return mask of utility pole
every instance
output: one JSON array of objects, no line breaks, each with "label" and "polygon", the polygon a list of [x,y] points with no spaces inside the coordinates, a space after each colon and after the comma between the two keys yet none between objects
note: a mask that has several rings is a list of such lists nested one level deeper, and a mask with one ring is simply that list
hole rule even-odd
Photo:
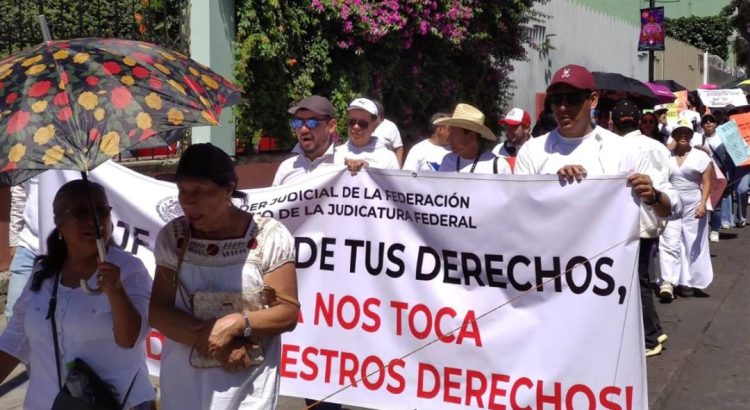
[{"label": "utility pole", "polygon": [[[649,50],[649,56],[648,65],[649,69],[648,74],[648,81],[653,83],[654,79],[654,67],[655,59],[654,52],[653,50]],[[650,0],[649,2],[649,6],[652,10],[655,6],[655,0]],[[662,64],[664,63],[662,60]]]}]

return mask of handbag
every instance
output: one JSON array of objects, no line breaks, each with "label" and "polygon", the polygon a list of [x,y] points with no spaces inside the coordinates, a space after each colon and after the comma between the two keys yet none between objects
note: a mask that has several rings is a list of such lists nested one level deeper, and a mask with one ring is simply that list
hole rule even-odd
[{"label": "handbag", "polygon": [[51,410],[120,410],[124,408],[138,374],[138,369],[131,381],[127,391],[121,403],[117,401],[115,389],[99,377],[93,369],[80,358],[74,359],[71,368],[84,375],[87,380],[91,399],[73,396],[67,387],[63,385],[61,377],[60,356],[55,315],[60,274],[55,275],[52,294],[46,319],[50,320],[52,329],[58,385],[59,391],[52,405]]},{"label": "handbag", "polygon": [[[297,299],[276,291],[273,287],[266,285],[252,291],[213,291],[199,290],[190,295],[183,283],[179,278],[179,272],[183,262],[191,236],[190,228],[188,224],[186,230],[187,234],[180,247],[174,281],[183,303],[191,309],[193,316],[201,320],[210,320],[217,319],[232,313],[242,313],[246,311],[257,311],[277,304],[279,299],[291,303],[299,308],[300,304]],[[189,359],[192,367],[199,368],[209,368],[222,367],[216,359],[201,355],[193,348],[190,353]],[[247,353],[251,360],[251,366],[256,366],[263,363],[264,359],[263,346],[263,341],[251,336],[254,347]]]}]

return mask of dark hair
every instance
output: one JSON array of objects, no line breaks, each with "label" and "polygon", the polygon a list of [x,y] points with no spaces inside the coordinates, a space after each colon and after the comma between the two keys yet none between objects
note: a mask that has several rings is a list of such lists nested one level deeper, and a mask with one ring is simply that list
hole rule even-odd
[{"label": "dark hair", "polygon": [[447,113],[443,112],[437,112],[430,117],[429,122],[429,126],[428,130],[430,136],[435,133],[440,124],[434,124],[435,121],[442,118],[447,118],[451,117],[451,115]]},{"label": "dark hair", "polygon": [[[37,256],[34,261],[34,265],[40,267],[33,272],[30,289],[35,292],[39,291],[44,280],[52,277],[60,272],[68,254],[67,246],[64,240],[60,235],[59,229],[57,227],[52,230],[46,241],[47,249],[47,254]],[[88,188],[85,180],[73,180],[61,186],[54,197],[53,204],[53,212],[55,225],[59,225],[62,221],[62,216],[67,211],[71,200],[77,198],[88,196],[90,189],[90,194],[97,198],[106,198],[106,192],[103,186],[94,182],[88,182]]]},{"label": "dark hair", "polygon": [[728,120],[727,116],[724,110],[720,109],[714,109],[711,113],[717,121],[717,125],[721,125],[727,122]]},{"label": "dark hair", "polygon": [[[661,142],[661,138],[659,134],[658,119],[655,113],[651,112],[647,112],[642,115],[640,120],[642,121],[647,117],[653,117],[654,127],[650,135],[648,134],[643,134],[653,139],[655,139]],[[639,124],[639,129],[640,127],[640,122]]]},{"label": "dark hair", "polygon": [[239,199],[246,203],[247,199],[247,194],[237,190],[238,183],[238,179],[232,159],[224,151],[210,143],[191,144],[183,153],[178,164],[176,172],[176,179],[187,178],[207,179],[219,186],[224,187],[233,186],[233,191],[231,197]]}]

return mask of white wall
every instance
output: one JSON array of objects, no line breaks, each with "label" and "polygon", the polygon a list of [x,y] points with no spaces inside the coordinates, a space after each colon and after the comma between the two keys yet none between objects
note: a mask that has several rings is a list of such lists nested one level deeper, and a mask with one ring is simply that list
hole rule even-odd
[{"label": "white wall", "polygon": [[544,27],[536,27],[534,33],[535,41],[543,42],[544,36],[555,35],[549,38],[554,50],[549,50],[549,60],[540,57],[538,51],[532,48],[527,49],[527,61],[516,62],[511,76],[516,86],[511,105],[523,108],[531,112],[534,118],[537,113],[535,109],[535,93],[545,91],[550,76],[559,68],[568,64],[578,64],[586,67],[591,71],[601,71],[616,72],[644,81],[648,80],[648,59],[645,53],[637,53],[639,27],[620,19],[567,0],[551,0],[546,4],[537,6],[538,10],[550,16],[548,20],[537,24]]}]

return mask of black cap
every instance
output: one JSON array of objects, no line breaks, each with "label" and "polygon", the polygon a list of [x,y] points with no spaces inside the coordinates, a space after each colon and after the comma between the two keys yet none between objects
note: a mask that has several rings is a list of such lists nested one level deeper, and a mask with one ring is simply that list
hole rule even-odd
[{"label": "black cap", "polygon": [[715,123],[717,122],[717,120],[715,116],[711,113],[707,113],[702,116],[701,121],[702,124],[709,120]]},{"label": "black cap", "polygon": [[336,112],[330,101],[324,97],[316,95],[312,95],[301,100],[294,106],[289,109],[288,114],[295,115],[298,110],[305,109],[314,112],[318,114],[327,116],[331,118],[336,118]]},{"label": "black cap", "polygon": [[637,127],[640,120],[640,110],[633,101],[625,100],[619,100],[613,107],[611,111],[613,125],[618,128]]},{"label": "black cap", "polygon": [[227,186],[229,182],[237,183],[238,179],[233,162],[229,155],[219,148],[209,143],[201,143],[197,144],[193,144],[184,151],[177,166],[176,175],[178,179],[184,177],[193,178],[208,179],[221,186]]}]

